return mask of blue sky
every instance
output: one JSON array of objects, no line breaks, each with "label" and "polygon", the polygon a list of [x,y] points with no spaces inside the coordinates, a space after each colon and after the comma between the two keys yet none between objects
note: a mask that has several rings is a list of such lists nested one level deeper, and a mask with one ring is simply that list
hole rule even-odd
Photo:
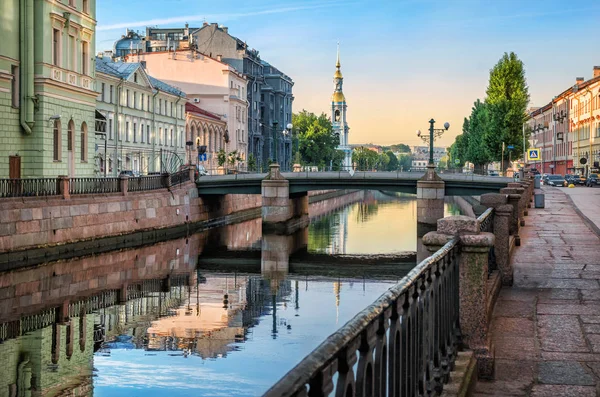
[{"label": "blue sky", "polygon": [[337,41],[340,40],[344,89],[348,105],[351,143],[370,142],[419,144],[414,130],[427,128],[427,121],[433,117],[441,123],[449,120],[451,128],[440,141],[449,145],[460,131],[463,118],[468,115],[475,99],[484,97],[490,69],[505,52],[515,51],[525,64],[533,107],[543,105],[555,95],[574,83],[578,75],[590,79],[593,65],[600,65],[600,41],[598,35],[600,2],[528,1],[499,0],[413,1],[340,1],[334,0],[227,2],[176,0],[97,0],[97,50],[109,49],[128,27],[143,31],[146,25],[171,26],[200,26],[204,20],[228,26],[230,32],[261,52],[261,56],[294,79],[294,110],[329,111]]}]

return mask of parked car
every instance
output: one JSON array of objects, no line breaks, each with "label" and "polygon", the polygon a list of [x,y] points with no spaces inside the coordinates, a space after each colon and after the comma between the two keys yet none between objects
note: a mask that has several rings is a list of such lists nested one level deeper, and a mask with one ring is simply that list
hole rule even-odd
[{"label": "parked car", "polygon": [[599,183],[598,178],[598,174],[590,174],[587,179],[585,183],[585,186],[591,187],[594,185],[598,185]]},{"label": "parked car", "polygon": [[535,168],[532,168],[528,171],[534,175],[538,175],[540,174],[539,170]]},{"label": "parked car", "polygon": [[561,175],[555,174],[557,175],[548,175],[545,184],[551,186],[564,186],[565,182],[565,178]]},{"label": "parked car", "polygon": [[488,176],[499,176],[498,172],[494,171],[489,171],[488,174]]},{"label": "parked car", "polygon": [[572,174],[574,175],[570,175],[571,183],[573,183],[575,185],[585,185],[586,179],[585,177],[577,174]]},{"label": "parked car", "polygon": [[547,185],[548,179],[548,178],[550,175],[546,173],[544,173],[541,178],[541,182],[545,185]]},{"label": "parked car", "polygon": [[122,170],[119,175],[120,176],[136,177],[135,176],[134,171],[130,170]]}]

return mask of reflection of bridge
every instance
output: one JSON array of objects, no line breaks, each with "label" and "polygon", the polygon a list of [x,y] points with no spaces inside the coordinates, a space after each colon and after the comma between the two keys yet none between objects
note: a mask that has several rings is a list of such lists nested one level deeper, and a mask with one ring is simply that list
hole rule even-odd
[{"label": "reflection of bridge", "polygon": [[[417,182],[422,176],[421,174],[406,172],[356,172],[351,174],[345,171],[334,172],[281,173],[282,177],[289,181],[289,194],[304,193],[309,191],[335,189],[339,190],[350,189],[379,190],[417,194]],[[261,183],[269,174],[237,174],[235,175],[211,176],[203,176],[198,180],[197,184],[200,195],[243,194],[261,194]],[[500,189],[506,187],[508,183],[513,181],[512,178],[490,177],[473,175],[451,174],[440,175],[445,184],[445,195],[450,196],[473,195],[496,192]]]}]

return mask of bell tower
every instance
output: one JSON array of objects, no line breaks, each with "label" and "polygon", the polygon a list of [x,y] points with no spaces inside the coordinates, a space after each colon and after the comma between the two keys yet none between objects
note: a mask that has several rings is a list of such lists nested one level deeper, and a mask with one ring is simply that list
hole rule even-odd
[{"label": "bell tower", "polygon": [[333,133],[339,136],[339,143],[338,150],[344,151],[344,156],[343,165],[345,170],[349,170],[352,164],[351,159],[351,150],[348,144],[348,138],[349,128],[347,124],[346,117],[347,106],[344,94],[343,93],[343,77],[341,71],[339,44],[338,42],[337,51],[337,55],[336,70],[334,74],[334,91],[332,97],[332,113],[331,117],[333,129]]}]

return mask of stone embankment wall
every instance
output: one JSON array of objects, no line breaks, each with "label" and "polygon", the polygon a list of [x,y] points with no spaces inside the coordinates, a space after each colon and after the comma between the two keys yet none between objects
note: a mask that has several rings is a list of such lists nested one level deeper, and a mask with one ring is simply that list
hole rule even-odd
[{"label": "stone embankment wall", "polygon": [[221,217],[237,212],[261,207],[261,195],[231,195],[200,198],[195,183],[188,182],[169,191],[165,189],[122,195],[118,193],[73,196],[66,200],[59,196],[40,198],[13,198],[0,200],[0,253],[42,246],[49,246],[102,237],[120,235],[145,230],[159,229]]}]

